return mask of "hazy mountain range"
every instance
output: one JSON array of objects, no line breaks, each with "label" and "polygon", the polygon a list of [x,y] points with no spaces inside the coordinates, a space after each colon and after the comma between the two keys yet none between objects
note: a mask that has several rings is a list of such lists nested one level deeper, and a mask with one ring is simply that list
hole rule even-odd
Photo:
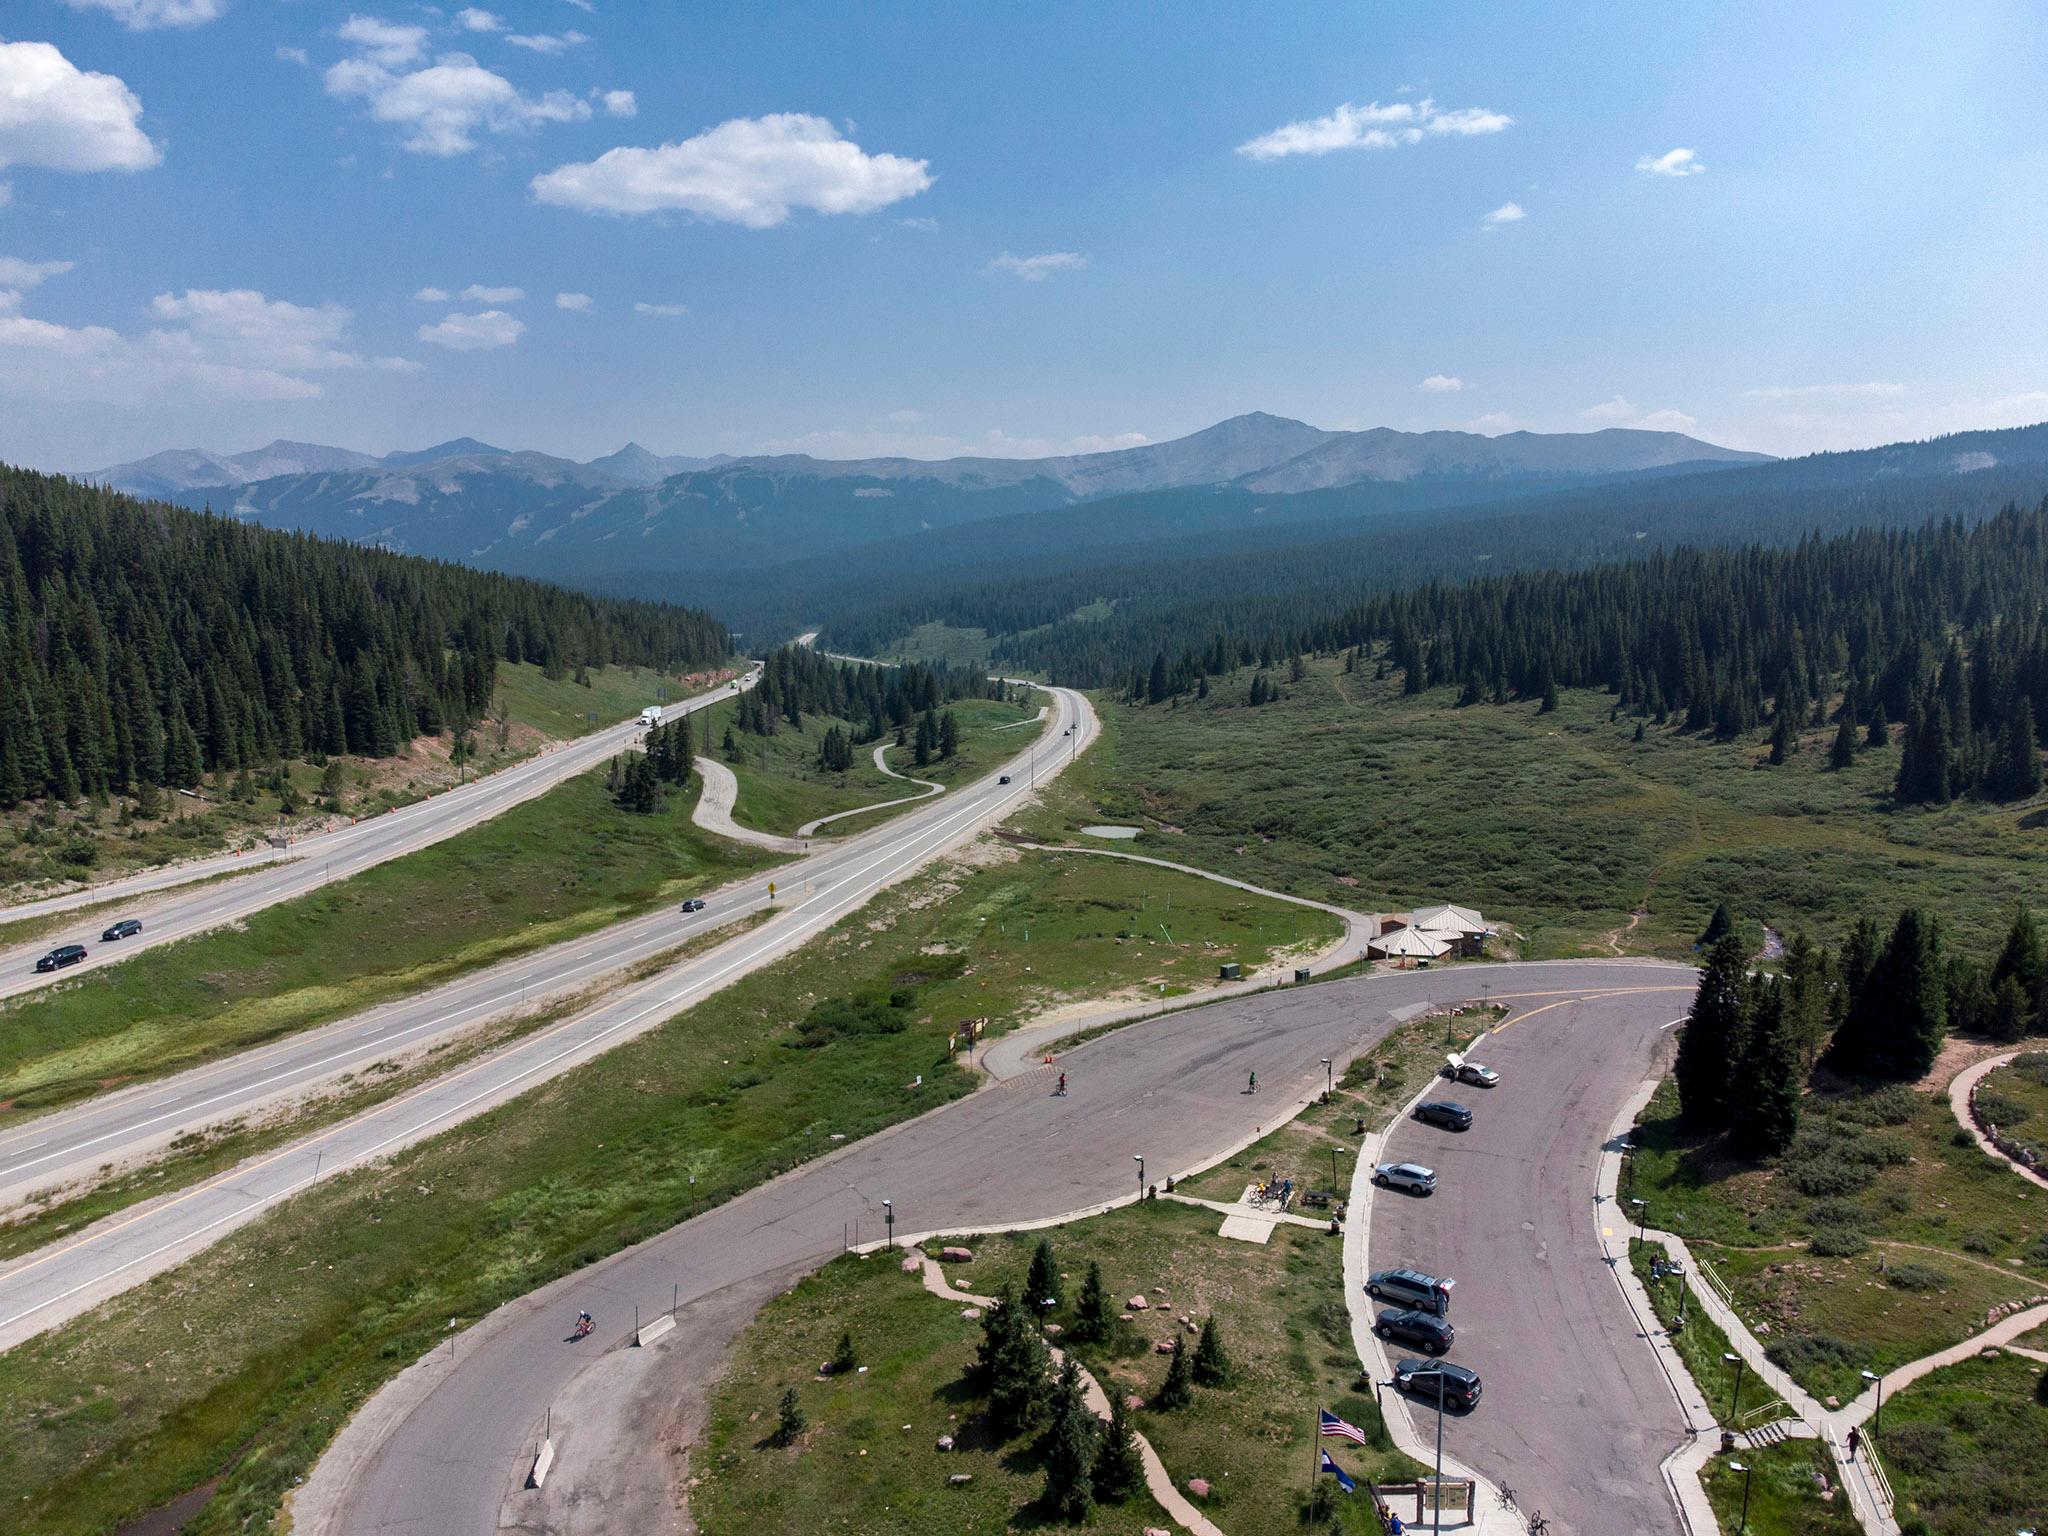
[{"label": "hazy mountain range", "polygon": [[1032,459],[991,458],[822,460],[802,455],[665,457],[633,444],[587,463],[464,439],[377,457],[342,448],[282,441],[239,455],[186,448],[91,472],[85,478],[138,494],[403,551],[570,578],[633,570],[749,567],[984,520],[1140,493],[1223,490],[1283,496],[1364,485],[1413,486],[1424,501],[1452,502],[1688,468],[1703,470],[1767,461],[1676,433],[1615,429],[1583,434],[1325,431],[1298,421],[1254,412],[1173,441],[1100,453]]}]

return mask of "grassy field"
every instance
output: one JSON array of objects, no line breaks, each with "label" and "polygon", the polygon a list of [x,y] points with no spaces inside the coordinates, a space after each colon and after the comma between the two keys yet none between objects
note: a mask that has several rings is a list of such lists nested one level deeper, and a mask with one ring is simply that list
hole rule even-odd
[{"label": "grassy field", "polygon": [[[1714,1455],[1702,1470],[1702,1480],[1720,1529],[1729,1536],[1744,1528],[1758,1536],[1857,1536],[1861,1529],[1849,1507],[1847,1495],[1840,1490],[1826,1451],[1817,1440],[1788,1440],[1760,1451]],[[1748,1478],[1731,1467],[1738,1462],[1751,1470]],[[1833,1491],[1833,1498],[1823,1497],[1822,1478]],[[1742,1525],[1747,1486],[1746,1528]]]},{"label": "grassy field", "polygon": [[[849,723],[815,715],[806,716],[799,731],[783,725],[773,737],[735,734],[743,753],[737,762],[725,756],[721,743],[735,706],[724,703],[711,711],[713,752],[732,769],[739,785],[733,818],[742,826],[788,836],[816,818],[919,794],[916,786],[879,772],[873,762],[874,742],[855,749],[854,766],[844,774],[826,772],[817,766],[820,743],[833,726],[852,731]],[[948,785],[972,779],[1026,747],[1038,732],[1020,722],[1031,720],[1040,705],[966,698],[953,704],[961,739],[955,757],[918,768],[909,748],[891,748],[887,759],[898,774]],[[880,818],[851,817],[830,829],[837,836],[875,826]]]},{"label": "grassy field", "polygon": [[[608,667],[589,670],[587,687],[568,677],[550,680],[536,664],[499,662],[492,714],[471,733],[472,756],[461,770],[453,766],[448,737],[418,739],[391,759],[336,757],[340,782],[332,796],[323,792],[327,762],[297,759],[253,771],[247,784],[231,773],[211,776],[191,795],[164,792],[158,815],[142,818],[132,797],[65,808],[39,804],[0,815],[0,888],[26,896],[53,883],[106,879],[126,872],[243,847],[256,848],[270,831],[315,828],[331,817],[376,815],[528,756],[547,740],[578,736],[630,717],[646,704],[678,699],[709,687],[719,673],[669,674],[641,668]],[[288,780],[295,804],[289,812],[271,780],[277,770]]]},{"label": "grassy field", "polygon": [[777,861],[772,856],[713,837],[689,823],[696,785],[653,817],[618,810],[593,773],[445,841],[253,916],[237,926],[139,953],[133,959],[0,1004],[0,1114],[39,1108],[284,1035],[441,982],[547,944],[558,943]]},{"label": "grassy field", "polygon": [[[355,1404],[446,1335],[449,1318],[472,1320],[554,1276],[613,1252],[817,1154],[833,1132],[856,1138],[969,1089],[948,1055],[948,1039],[964,1018],[1017,1019],[1048,997],[1117,991],[1143,983],[1169,957],[1160,946],[1116,943],[1109,927],[1125,900],[1102,886],[1113,865],[989,850],[983,864],[948,864],[894,889],[773,970],[748,977],[650,1034],[449,1133],[305,1193],[199,1256],[63,1329],[0,1356],[0,1469],[12,1520],[47,1536],[106,1531],[218,1476],[222,1487],[190,1531],[231,1532],[265,1520]],[[1249,929],[1285,932],[1302,914],[1189,878],[1148,870],[1154,892],[1171,892],[1190,951],[1211,943],[1246,965],[1265,958]],[[901,1033],[852,1035],[817,1050],[789,1050],[793,1030],[816,1002],[891,986],[914,991],[913,1022]],[[927,1086],[913,1101],[900,1086],[920,1072]],[[1031,938],[1006,917],[1031,912]]]},{"label": "grassy field", "polygon": [[1887,1370],[1979,1331],[1991,1305],[2048,1291],[2048,1203],[1958,1132],[1945,1096],[1899,1088],[1809,1097],[1800,1143],[1775,1165],[1760,1168],[1729,1157],[1718,1139],[1691,1136],[1677,1122],[1675,1090],[1665,1083],[1630,1137],[1637,1147],[1631,1187],[1647,1204],[1648,1222],[1686,1237],[1697,1257],[1714,1263],[1734,1292],[1737,1306],[1785,1368],[1815,1394],[1856,1395],[1861,1369]]},{"label": "grassy field", "polygon": [[1976,1100],[1978,1110],[2005,1135],[2024,1146],[2033,1148],[2038,1158],[2048,1159],[2048,1052],[2034,1051],[2021,1054],[2010,1064],[1993,1070],[1979,1083]]},{"label": "grassy field", "polygon": [[[1655,1313],[1710,1408],[1723,1424],[1737,1418],[1748,1429],[1787,1415],[1783,1412],[1750,1414],[1770,1403],[1776,1394],[1760,1377],[1744,1368],[1740,1373],[1724,1357],[1733,1351],[1727,1337],[1698,1302],[1697,1296],[1682,1299],[1678,1277],[1656,1278],[1651,1263],[1663,1250],[1631,1240],[1629,1246],[1630,1262],[1649,1294]],[[1683,1305],[1685,1322],[1681,1328],[1677,1322]]]},{"label": "grassy field", "polygon": [[[1043,1472],[1031,1437],[995,1441],[971,1369],[980,1327],[886,1261],[839,1260],[766,1309],[744,1338],[718,1391],[692,1512],[707,1534],[837,1529],[866,1533],[1001,1532],[1038,1525]],[[1178,1485],[1200,1476],[1211,1484],[1203,1509],[1235,1536],[1278,1536],[1299,1531],[1319,1407],[1328,1407],[1367,1431],[1373,1446],[1326,1441],[1353,1476],[1407,1477],[1417,1470],[1390,1447],[1371,1396],[1355,1393],[1360,1364],[1351,1350],[1338,1243],[1324,1234],[1282,1225],[1265,1246],[1222,1239],[1212,1212],[1153,1201],[1051,1231],[1066,1300],[1049,1317],[1070,1329],[1072,1304],[1090,1261],[1099,1263],[1114,1298],[1148,1291],[1155,1307],[1140,1316],[1126,1312],[1109,1342],[1075,1349],[1108,1392],[1151,1398],[1167,1367],[1152,1345],[1186,1331],[1176,1319],[1216,1317],[1237,1372],[1233,1387],[1198,1390],[1193,1405],[1170,1413],[1144,1408],[1131,1416]],[[1021,1285],[1038,1233],[968,1239],[976,1260],[949,1272],[954,1285],[986,1294],[1004,1282]],[[784,1385],[797,1384],[812,1428],[798,1446],[785,1452],[758,1444]],[[1166,1523],[1142,1493],[1126,1504],[1101,1508],[1086,1530],[1119,1533]],[[859,1378],[815,1380],[816,1362],[829,1356],[842,1328],[851,1330],[871,1371]],[[1338,1502],[1344,1532],[1376,1530],[1363,1496]],[[955,1435],[955,1452],[933,1450],[941,1433]],[[957,1471],[974,1478],[964,1489],[946,1485]]]},{"label": "grassy field", "polygon": [[1969,1359],[1935,1372],[1886,1399],[1882,1427],[1873,1436],[1897,1499],[1895,1513],[1906,1536],[1977,1536],[2039,1525],[2048,1509],[2048,1392],[2042,1388],[2043,1366],[2024,1357],[2002,1354]]},{"label": "grassy field", "polygon": [[[1610,935],[1628,952],[1685,955],[1717,902],[1726,899],[1742,918],[1834,940],[1862,913],[1888,915],[1909,900],[1939,910],[1950,937],[1988,953],[2022,899],[2039,905],[2048,886],[2048,821],[2038,803],[1890,810],[1885,796],[1897,767],[1897,746],[1868,750],[1845,772],[1826,769],[1829,728],[1809,733],[1792,761],[1772,769],[1760,739],[1720,743],[1651,725],[1637,744],[1632,720],[1609,721],[1607,694],[1566,693],[1557,712],[1539,715],[1537,703],[1457,708],[1455,689],[1402,697],[1397,678],[1374,682],[1370,662],[1348,675],[1337,660],[1314,660],[1299,683],[1277,672],[1284,699],[1255,709],[1245,703],[1252,673],[1215,681],[1209,699],[1139,707],[1099,699],[1105,737],[1019,826],[1052,840],[1095,822],[1143,824],[1136,848],[1298,894],[1383,911],[1439,899],[1475,906],[1520,930],[1525,957],[1611,952]],[[1633,932],[1618,936],[1638,906],[1649,912]]]}]

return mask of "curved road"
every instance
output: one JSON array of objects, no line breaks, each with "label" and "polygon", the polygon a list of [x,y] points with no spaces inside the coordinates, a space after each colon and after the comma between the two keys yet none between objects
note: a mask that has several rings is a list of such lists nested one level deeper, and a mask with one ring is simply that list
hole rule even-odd
[{"label": "curved road", "polygon": [[[1482,1412],[1455,1428],[1464,1453],[1527,1493],[1548,1468],[1578,1469],[1553,1514],[1584,1520],[1583,1531],[1669,1528],[1655,1508],[1658,1459],[1678,1442],[1676,1410],[1647,1346],[1632,1338],[1623,1296],[1584,1238],[1591,1206],[1590,1161],[1620,1102],[1640,1080],[1691,973],[1654,964],[1591,961],[1396,973],[1248,997],[1132,1024],[1064,1054],[1071,1094],[1051,1096],[1051,1068],[1014,1078],[805,1166],[666,1233],[508,1305],[455,1341],[452,1362],[421,1362],[367,1406],[316,1470],[294,1511],[302,1529],[320,1536],[482,1536],[506,1526],[532,1531],[605,1530],[608,1506],[644,1522],[649,1489],[619,1484],[622,1463],[655,1476],[652,1451],[636,1461],[614,1444],[604,1403],[632,1392],[672,1400],[702,1385],[689,1371],[744,1325],[750,1307],[726,1304],[833,1256],[856,1221],[864,1238],[879,1233],[884,1198],[895,1202],[899,1241],[1089,1211],[1133,1197],[1135,1153],[1153,1181],[1210,1161],[1322,1088],[1324,1056],[1342,1063],[1433,1002],[1463,1001],[1482,979],[1524,1013],[1493,1055],[1513,1064],[1498,1095],[1500,1135],[1477,1134],[1431,1213],[1473,1257],[1459,1295],[1459,1321],[1475,1344],[1499,1340]],[[1608,1402],[1640,1406],[1646,1420],[1619,1449],[1604,1446],[1567,1410]],[[630,1349],[629,1319],[664,1313],[673,1291],[694,1306],[688,1323],[651,1351]],[[541,1492],[521,1491],[553,1403],[557,1469]],[[600,1319],[596,1349],[564,1343],[566,1321],[586,1305]],[[1406,1244],[1397,1215],[1383,1208],[1373,1243]],[[1542,1328],[1561,1328],[1584,1352],[1544,1346]],[[1516,1192],[1512,1219],[1499,1215],[1493,1185]],[[1609,1507],[1643,1512],[1647,1525],[1606,1521]],[[1561,1078],[1540,1077],[1523,1055],[1548,1059]],[[1477,1283],[1482,1261],[1500,1271],[1491,1291]],[[1522,1405],[1547,1393],[1554,1402],[1523,1420]],[[670,1350],[683,1375],[665,1378],[659,1364]],[[1266,1086],[1256,1098],[1242,1090],[1253,1069]],[[1501,1455],[1463,1436],[1494,1434]],[[1639,1443],[1645,1459],[1620,1465]],[[586,1421],[581,1445],[571,1408]]]},{"label": "curved road", "polygon": [[[642,728],[636,719],[576,739],[456,789],[343,828],[299,840],[289,850],[245,857],[225,855],[152,871],[0,911],[3,923],[134,896],[135,903],[102,920],[82,921],[77,933],[52,932],[30,943],[0,948],[0,998],[16,995],[131,956],[138,951],[215,928],[436,843],[525,802],[601,764],[640,738]],[[740,679],[666,708],[663,720],[672,720],[708,706],[757,680],[758,666]],[[67,941],[85,944],[88,960],[52,975],[34,972],[35,959]],[[142,919],[141,936],[102,946],[97,936],[114,916]],[[235,879],[213,883],[208,876],[240,871]],[[193,889],[168,890],[206,880]]]},{"label": "curved road", "polygon": [[[0,1140],[0,1187],[49,1183],[58,1171],[124,1160],[144,1148],[469,1027],[494,998],[498,1011],[515,1006],[515,974],[533,974],[542,988],[578,987],[636,953],[659,953],[706,926],[770,907],[769,883],[778,884],[778,901],[760,926],[391,1100],[185,1190],[97,1223],[75,1237],[0,1266],[0,1349],[41,1332],[171,1266],[310,1183],[448,1128],[665,1021],[690,1004],[823,932],[883,890],[1007,814],[1029,790],[1022,767],[1028,758],[1003,765],[1014,781],[1004,786],[994,773],[935,804],[732,889],[706,912],[686,921],[667,909],[497,970],[158,1084],[37,1120]],[[1058,727],[1072,726],[1084,745],[1095,732],[1095,718],[1081,694],[1053,689]]]}]

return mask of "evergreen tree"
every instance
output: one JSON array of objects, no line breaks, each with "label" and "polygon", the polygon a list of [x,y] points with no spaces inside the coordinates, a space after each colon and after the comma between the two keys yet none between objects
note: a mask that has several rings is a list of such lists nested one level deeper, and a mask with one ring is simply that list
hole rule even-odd
[{"label": "evergreen tree", "polygon": [[1073,1333],[1076,1338],[1088,1342],[1101,1342],[1108,1337],[1115,1315],[1113,1304],[1105,1284],[1099,1263],[1091,1260],[1076,1305]]},{"label": "evergreen tree", "polygon": [[829,1363],[829,1374],[837,1376],[851,1373],[857,1370],[859,1363],[858,1352],[849,1330],[843,1330],[839,1341]]},{"label": "evergreen tree", "polygon": [[1698,941],[1700,946],[1710,948],[1733,933],[1733,920],[1724,902],[1717,904],[1706,928]]},{"label": "evergreen tree", "polygon": [[1855,759],[1857,747],[1857,735],[1853,714],[1845,708],[1841,716],[1839,727],[1830,749],[1829,762],[1832,769],[1839,771],[1850,767]]},{"label": "evergreen tree", "polygon": [[2016,983],[2031,1024],[2048,1023],[2048,956],[2030,910],[2022,904],[2016,910],[2006,938],[1991,973],[1990,982],[1995,992],[2009,979]]},{"label": "evergreen tree", "polygon": [[1191,1374],[1195,1383],[1204,1387],[1220,1388],[1230,1386],[1234,1377],[1233,1366],[1225,1350],[1213,1314],[1205,1318],[1193,1356]]},{"label": "evergreen tree", "polygon": [[1932,923],[1916,908],[1902,910],[1892,934],[1851,1004],[1827,1054],[1828,1065],[1850,1076],[1881,1081],[1912,1081],[1924,1075],[1932,1066],[1946,1032],[1947,1016],[1945,974],[1938,935]]},{"label": "evergreen tree", "polygon": [[1796,739],[1793,734],[1788,715],[1782,712],[1777,715],[1770,743],[1769,762],[1774,765],[1782,765],[1796,750]]},{"label": "evergreen tree", "polygon": [[1183,1347],[1177,1338],[1168,1370],[1161,1387],[1151,1400],[1151,1407],[1160,1411],[1172,1411],[1186,1406],[1193,1401],[1193,1389],[1191,1351]]},{"label": "evergreen tree", "polygon": [[1730,1145],[1750,1159],[1779,1155],[1790,1146],[1798,1130],[1803,1076],[1799,1044],[1786,1013],[1785,982],[1764,979],[1754,992],[1743,1054],[1736,1071],[1731,1098]]},{"label": "evergreen tree", "polygon": [[928,708],[919,718],[914,749],[914,761],[917,766],[922,767],[929,765],[938,746],[938,728],[934,712]]},{"label": "evergreen tree", "polygon": [[1148,701],[1155,704],[1164,701],[1168,695],[1168,685],[1167,662],[1163,651],[1155,653],[1151,666],[1145,692]]},{"label": "evergreen tree", "polygon": [[779,1446],[786,1447],[794,1443],[807,1427],[807,1419],[795,1386],[788,1386],[781,1397],[778,1406],[778,1423],[772,1437],[773,1443]]},{"label": "evergreen tree", "polygon": [[1032,1309],[1048,1311],[1057,1309],[1063,1302],[1062,1286],[1052,1246],[1048,1239],[1041,1237],[1035,1246],[1025,1282],[1025,1298]]},{"label": "evergreen tree", "polygon": [[1747,958],[1740,940],[1731,933],[1713,947],[1699,981],[1696,996],[1680,1039],[1674,1068],[1682,1115],[1689,1126],[1706,1131],[1726,1128],[1731,1117],[1730,1095],[1735,1066],[1744,1048],[1747,1024],[1744,980]]},{"label": "evergreen tree", "polygon": [[2032,1031],[2034,1017],[2029,998],[2015,977],[2007,976],[1991,989],[1982,1024],[1982,1031],[1995,1039],[2010,1042],[2025,1038]]},{"label": "evergreen tree", "polygon": [[1092,1473],[1095,1495],[1106,1501],[1121,1501],[1139,1489],[1143,1482],[1142,1460],[1137,1449],[1122,1394],[1111,1392],[1111,1417],[1103,1430]]},{"label": "evergreen tree", "polygon": [[1883,705],[1879,702],[1873,705],[1872,716],[1865,735],[1865,748],[1881,747],[1889,744],[1890,736],[1889,725]]},{"label": "evergreen tree", "polygon": [[938,741],[939,755],[942,759],[952,759],[957,753],[959,746],[959,729],[955,712],[949,709],[942,716],[940,720]]},{"label": "evergreen tree", "polygon": [[990,1420],[999,1435],[1008,1436],[1021,1432],[1036,1419],[1046,1396],[1047,1354],[1042,1336],[1006,1283],[998,1292],[992,1305],[983,1313],[983,1337],[977,1348],[977,1363],[988,1391]]},{"label": "evergreen tree", "polygon": [[1051,1418],[1043,1449],[1046,1482],[1041,1502],[1053,1517],[1074,1525],[1086,1521],[1094,1506],[1093,1469],[1097,1454],[1095,1418],[1086,1406],[1076,1363],[1070,1356],[1065,1359],[1051,1394]]}]

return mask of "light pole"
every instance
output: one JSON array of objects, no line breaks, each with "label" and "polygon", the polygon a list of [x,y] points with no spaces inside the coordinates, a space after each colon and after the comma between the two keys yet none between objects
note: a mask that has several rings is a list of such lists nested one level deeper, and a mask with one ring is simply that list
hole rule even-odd
[{"label": "light pole", "polygon": [[1333,1097],[1334,1091],[1333,1066],[1330,1058],[1322,1058],[1320,1063],[1326,1068],[1326,1088],[1325,1101],[1327,1102]]},{"label": "light pole", "polygon": [[1631,1198],[1628,1203],[1633,1207],[1638,1229],[1637,1240],[1644,1240],[1646,1229],[1646,1201],[1639,1198]]},{"label": "light pole", "polygon": [[1145,1160],[1143,1155],[1134,1154],[1133,1157],[1137,1167],[1138,1194],[1139,1200],[1143,1201],[1145,1190]]},{"label": "light pole", "polygon": [[1635,1149],[1631,1142],[1624,1140],[1618,1144],[1618,1151],[1624,1159],[1623,1165],[1626,1182],[1624,1193],[1626,1197],[1632,1197],[1633,1185],[1633,1157]]},{"label": "light pole", "polygon": [[1724,1351],[1722,1357],[1724,1361],[1734,1366],[1735,1370],[1728,1413],[1728,1423],[1733,1425],[1744,1363],[1741,1356],[1732,1352]]},{"label": "light pole", "polygon": [[1876,1402],[1873,1420],[1873,1431],[1881,1428],[1882,1396],[1882,1376],[1867,1370],[1860,1372],[1862,1379],[1876,1387]]},{"label": "light pole", "polygon": [[887,1248],[893,1252],[893,1232],[894,1218],[893,1203],[888,1200],[883,1200],[885,1215],[885,1224],[887,1232]]},{"label": "light pole", "polygon": [[1745,1479],[1743,1500],[1737,1536],[1743,1536],[1746,1531],[1746,1517],[1749,1500],[1752,1469],[1750,1465],[1730,1460],[1729,1466],[1731,1470],[1743,1473]]},{"label": "light pole", "polygon": [[1436,1382],[1436,1417],[1437,1421],[1436,1442],[1435,1475],[1432,1504],[1433,1508],[1432,1525],[1434,1536],[1441,1536],[1443,1443],[1443,1426],[1445,1383],[1440,1373]]},{"label": "light pole", "polygon": [[1338,1188],[1337,1158],[1349,1150],[1333,1143],[1329,1149],[1332,1166],[1331,1193],[1333,1199],[1337,1196]]}]

